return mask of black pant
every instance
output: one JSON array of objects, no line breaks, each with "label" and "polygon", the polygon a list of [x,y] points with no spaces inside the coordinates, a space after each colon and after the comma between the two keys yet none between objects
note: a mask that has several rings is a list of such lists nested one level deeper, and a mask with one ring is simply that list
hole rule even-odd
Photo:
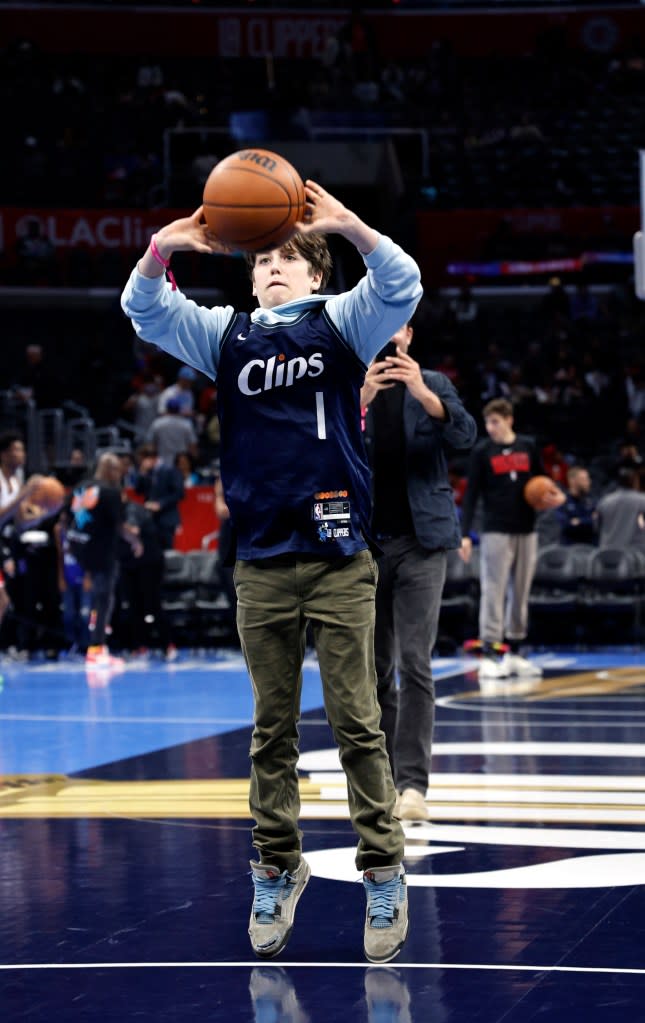
[{"label": "black pant", "polygon": [[58,589],[56,557],[54,548],[45,548],[22,553],[14,557],[15,575],[6,577],[6,588],[12,604],[12,614],[8,615],[3,633],[9,644],[15,644],[20,650],[59,649],[64,645],[59,593]]},{"label": "black pant", "polygon": [[[425,794],[431,765],[431,753],[434,722],[434,688],[430,660],[436,636],[447,562],[446,551],[428,551],[421,547],[414,537],[401,537],[383,542],[384,554],[379,560],[379,575],[376,596],[375,652],[379,703],[382,711],[381,726],[384,732],[396,787],[400,792],[409,787]],[[397,667],[400,684],[397,688]]]},{"label": "black pant", "polygon": [[161,603],[161,590],[164,567],[163,557],[152,560],[134,559],[122,567],[123,590],[127,597],[130,607],[130,641],[133,648],[153,646],[156,631],[159,645],[164,649],[171,643],[169,623]]},{"label": "black pant", "polygon": [[91,607],[89,633],[89,645],[101,645],[105,644],[106,629],[110,622],[114,606],[114,597],[118,573],[118,563],[116,562],[99,569],[90,569],[89,573],[91,580]]}]

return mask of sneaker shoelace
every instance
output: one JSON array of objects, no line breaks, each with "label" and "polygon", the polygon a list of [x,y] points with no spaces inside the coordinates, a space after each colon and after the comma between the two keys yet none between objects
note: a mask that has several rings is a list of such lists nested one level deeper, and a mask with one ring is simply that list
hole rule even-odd
[{"label": "sneaker shoelace", "polygon": [[365,878],[365,883],[369,898],[369,913],[370,925],[375,928],[387,928],[393,925],[400,884],[400,877],[395,877],[388,881],[377,883]]},{"label": "sneaker shoelace", "polygon": [[275,878],[263,878],[253,875],[253,881],[255,890],[253,912],[259,924],[268,924],[274,921],[276,914],[278,901],[284,897],[288,876],[286,870]]}]

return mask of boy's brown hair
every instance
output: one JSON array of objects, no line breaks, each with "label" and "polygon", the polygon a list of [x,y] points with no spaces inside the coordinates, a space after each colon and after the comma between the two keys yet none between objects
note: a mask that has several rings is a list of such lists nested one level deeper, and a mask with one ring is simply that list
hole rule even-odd
[{"label": "boy's brown hair", "polygon": [[483,408],[482,414],[485,420],[489,416],[496,414],[504,418],[513,418],[513,406],[511,402],[504,398],[496,398],[488,402]]},{"label": "boy's brown hair", "polygon": [[[319,272],[321,275],[320,292],[323,291],[330,279],[333,265],[326,238],[324,235],[318,233],[304,234],[296,232],[280,249],[297,251],[306,261],[313,273]],[[257,252],[249,252],[245,254],[247,269],[252,280],[256,257],[262,252],[272,251],[273,245]]]}]

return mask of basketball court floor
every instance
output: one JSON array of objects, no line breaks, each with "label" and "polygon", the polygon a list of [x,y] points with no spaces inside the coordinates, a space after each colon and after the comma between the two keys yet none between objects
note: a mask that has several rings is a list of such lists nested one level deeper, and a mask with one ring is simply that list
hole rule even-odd
[{"label": "basketball court floor", "polygon": [[316,658],[305,663],[301,733],[302,824],[313,877],[299,905],[293,935],[281,958],[266,964],[255,960],[248,943],[250,828],[247,800],[251,705],[250,688],[239,653],[225,651],[209,658],[185,654],[173,665],[132,660],[120,674],[87,674],[83,663],[0,665],[0,1013],[2,1021],[226,1021],[230,1023],[566,1023],[634,1023],[645,1019],[645,654],[639,650],[557,651],[538,654],[545,676],[533,689],[517,684],[505,693],[480,692],[472,660],[456,657],[434,661],[438,705],[430,804],[433,824],[405,827],[411,930],[401,956],[387,968],[369,968],[361,953],[365,898],[354,864],[354,835],[349,823],[344,784],[323,712]]}]

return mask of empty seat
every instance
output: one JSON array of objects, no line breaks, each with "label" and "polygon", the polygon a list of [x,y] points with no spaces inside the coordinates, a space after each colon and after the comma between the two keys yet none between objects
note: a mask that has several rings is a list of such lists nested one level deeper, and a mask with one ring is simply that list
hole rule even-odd
[{"label": "empty seat", "polygon": [[448,552],[446,577],[442,595],[439,623],[439,639],[445,641],[448,636],[457,644],[462,644],[466,637],[476,630],[475,623],[477,609],[478,585],[471,563],[464,563],[457,550]]},{"label": "empty seat", "polygon": [[582,585],[580,559],[572,546],[554,544],[539,549],[535,573],[529,599],[530,637],[535,642],[560,642],[573,640],[580,630],[581,622],[580,616]]},{"label": "empty seat", "polygon": [[637,638],[640,628],[642,570],[640,556],[630,549],[622,548],[599,548],[589,557],[584,606],[588,620],[590,635],[598,640],[619,642]]},{"label": "empty seat", "polygon": [[196,636],[200,645],[229,642],[233,637],[234,627],[234,612],[226,592],[221,573],[219,555],[217,551],[201,550],[193,550],[186,555],[192,566],[193,577],[196,587],[196,594],[194,607]]},{"label": "empty seat", "polygon": [[192,638],[197,592],[193,564],[184,552],[167,549],[164,553],[164,572],[162,582],[161,602],[170,624],[173,634],[183,642],[187,642]]}]

